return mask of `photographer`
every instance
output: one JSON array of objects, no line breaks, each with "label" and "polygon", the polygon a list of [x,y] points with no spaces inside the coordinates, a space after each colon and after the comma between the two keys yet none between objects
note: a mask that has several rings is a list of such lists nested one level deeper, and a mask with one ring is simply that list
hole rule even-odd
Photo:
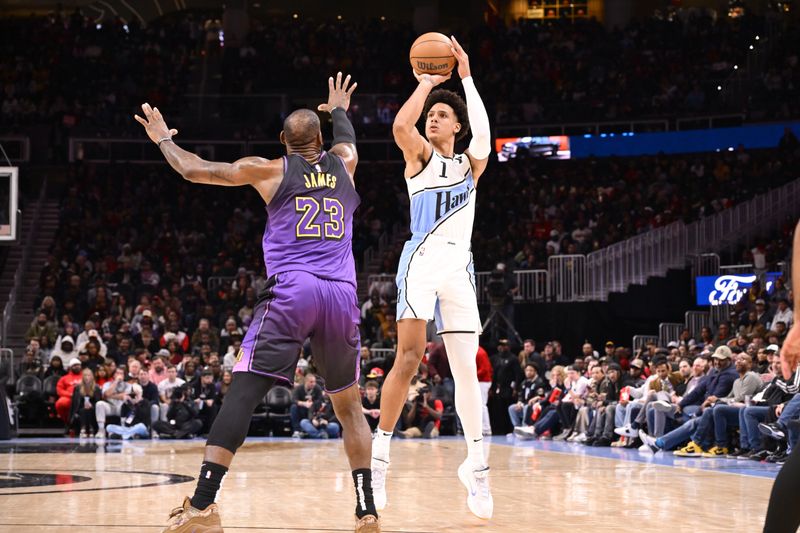
[{"label": "photographer", "polygon": [[153,429],[159,434],[161,438],[169,438],[178,439],[197,434],[203,428],[203,423],[197,416],[198,414],[192,402],[186,400],[186,394],[183,387],[177,387],[172,390],[166,421],[158,420],[153,425]]},{"label": "photographer", "polygon": [[[502,337],[508,338],[517,334],[513,327],[514,319],[514,296],[518,291],[515,277],[512,272],[507,271],[505,263],[498,263],[491,273],[485,289],[489,301],[492,314],[499,313],[500,316],[493,317],[490,341],[495,342]],[[495,321],[501,321],[500,325]]]},{"label": "photographer", "polygon": [[401,438],[437,438],[439,434],[440,419],[444,411],[444,405],[442,401],[438,399],[431,401],[431,388],[427,385],[420,388],[416,397],[411,401],[406,404],[407,411],[405,417],[405,421],[407,429],[398,433]]},{"label": "photographer", "polygon": [[195,383],[193,389],[193,398],[201,420],[203,421],[203,432],[208,433],[219,409],[216,400],[218,394],[212,370],[207,367],[202,371],[200,380]]},{"label": "photographer", "polygon": [[340,434],[340,426],[336,420],[332,405],[329,396],[323,391],[321,402],[317,406],[316,410],[310,410],[308,419],[301,420],[300,425],[302,430],[311,438],[319,439],[338,438]]}]

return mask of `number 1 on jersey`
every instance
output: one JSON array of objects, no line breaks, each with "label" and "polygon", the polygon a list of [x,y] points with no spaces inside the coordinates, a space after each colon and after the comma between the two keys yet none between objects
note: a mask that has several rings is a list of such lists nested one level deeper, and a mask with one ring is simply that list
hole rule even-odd
[{"label": "number 1 on jersey", "polygon": [[444,161],[442,161],[442,171],[440,176],[439,177],[443,178],[447,178],[446,171],[446,162]]}]

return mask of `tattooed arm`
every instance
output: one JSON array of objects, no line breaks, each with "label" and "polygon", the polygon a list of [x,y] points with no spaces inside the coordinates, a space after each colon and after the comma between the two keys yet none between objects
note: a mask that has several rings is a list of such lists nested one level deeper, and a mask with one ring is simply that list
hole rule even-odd
[{"label": "tattooed arm", "polygon": [[196,183],[224,186],[256,185],[260,181],[280,176],[282,172],[282,164],[281,160],[273,161],[258,157],[246,157],[231,163],[212,162],[204,160],[198,156],[181,148],[175,144],[171,137],[177,134],[177,130],[168,128],[158,108],[153,108],[148,104],[143,104],[142,108],[145,118],[135,115],[135,119],[144,126],[150,139],[157,144],[171,167],[187,180]]}]

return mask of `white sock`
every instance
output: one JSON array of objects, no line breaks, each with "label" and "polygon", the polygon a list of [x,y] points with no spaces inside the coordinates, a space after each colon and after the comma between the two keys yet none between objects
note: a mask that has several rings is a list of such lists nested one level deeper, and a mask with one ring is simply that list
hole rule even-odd
[{"label": "white sock", "polygon": [[476,358],[478,349],[478,333],[449,333],[442,335],[455,384],[455,398],[456,410],[461,421],[468,450],[468,458],[476,470],[485,468],[487,464],[484,456],[482,430],[482,398],[477,376]]},{"label": "white sock", "polygon": [[385,462],[389,462],[390,444],[393,432],[386,432],[378,428],[378,429],[372,443],[372,457]]},{"label": "white sock", "polygon": [[467,442],[468,458],[474,470],[482,470],[488,466],[483,447],[483,437],[476,440],[464,437]]}]

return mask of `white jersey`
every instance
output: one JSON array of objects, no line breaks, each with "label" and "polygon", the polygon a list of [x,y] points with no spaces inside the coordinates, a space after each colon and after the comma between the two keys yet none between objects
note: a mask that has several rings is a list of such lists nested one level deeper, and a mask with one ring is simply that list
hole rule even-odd
[{"label": "white jersey", "polygon": [[471,241],[475,212],[475,186],[469,158],[464,154],[455,154],[453,158],[444,157],[432,150],[431,158],[417,175],[406,179],[411,205],[411,233],[416,237],[432,234],[460,241]]},{"label": "white jersey", "polygon": [[451,159],[434,152],[430,159],[418,174],[406,180],[411,200],[411,239],[406,242],[400,259],[396,281],[398,288],[397,319],[411,318],[429,320],[435,319],[440,333],[471,332],[480,333],[482,329],[477,303],[472,257],[470,246],[475,210],[475,186],[469,159],[465,154],[457,154]]}]

